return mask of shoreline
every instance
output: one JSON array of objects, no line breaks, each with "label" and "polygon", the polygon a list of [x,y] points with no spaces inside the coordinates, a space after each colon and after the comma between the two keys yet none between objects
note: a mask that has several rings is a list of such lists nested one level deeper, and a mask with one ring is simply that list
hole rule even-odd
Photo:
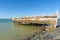
[{"label": "shoreline", "polygon": [[57,28],[51,32],[49,33],[44,31],[40,32],[36,32],[32,35],[31,35],[27,38],[24,40],[60,40],[60,30],[59,32],[60,28],[59,26],[58,28]]}]

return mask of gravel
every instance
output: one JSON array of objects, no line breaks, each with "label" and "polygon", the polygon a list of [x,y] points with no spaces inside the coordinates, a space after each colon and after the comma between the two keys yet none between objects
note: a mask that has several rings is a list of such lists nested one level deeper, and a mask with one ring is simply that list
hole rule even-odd
[{"label": "gravel", "polygon": [[26,39],[24,40],[60,40],[60,27],[59,27],[57,28],[55,29],[57,30],[53,30],[53,31],[49,33],[45,31],[44,31],[34,34],[30,37],[29,37]]}]

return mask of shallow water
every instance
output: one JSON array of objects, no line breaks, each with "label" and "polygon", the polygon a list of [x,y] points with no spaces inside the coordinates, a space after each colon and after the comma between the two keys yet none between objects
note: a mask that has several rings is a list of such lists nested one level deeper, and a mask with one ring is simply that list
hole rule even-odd
[{"label": "shallow water", "polygon": [[22,25],[14,24],[12,20],[8,19],[0,19],[0,40],[23,40],[29,35],[33,34],[34,32],[38,32],[43,28],[35,26]]}]

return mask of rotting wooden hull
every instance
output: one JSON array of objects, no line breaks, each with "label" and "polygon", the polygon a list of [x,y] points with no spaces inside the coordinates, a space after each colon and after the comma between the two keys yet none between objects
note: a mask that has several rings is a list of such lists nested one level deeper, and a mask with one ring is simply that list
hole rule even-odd
[{"label": "rotting wooden hull", "polygon": [[46,24],[50,24],[50,27],[47,27],[46,31],[47,29],[47,31],[50,30],[55,29],[57,24],[58,14],[58,10],[55,15],[51,16],[52,15],[48,16],[50,15],[46,16],[39,16],[27,17],[17,18],[11,19],[15,22],[13,23],[22,24],[28,24],[26,25],[30,24],[32,25],[36,24],[34,25]]}]

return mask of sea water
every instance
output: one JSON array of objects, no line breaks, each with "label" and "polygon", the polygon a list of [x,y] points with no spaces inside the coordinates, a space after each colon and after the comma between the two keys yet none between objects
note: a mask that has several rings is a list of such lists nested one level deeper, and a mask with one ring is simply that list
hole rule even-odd
[{"label": "sea water", "polygon": [[24,25],[20,25],[16,24],[10,19],[0,19],[0,40],[24,40],[26,38],[30,35],[34,33],[34,32],[38,32],[43,28],[35,26]]}]

